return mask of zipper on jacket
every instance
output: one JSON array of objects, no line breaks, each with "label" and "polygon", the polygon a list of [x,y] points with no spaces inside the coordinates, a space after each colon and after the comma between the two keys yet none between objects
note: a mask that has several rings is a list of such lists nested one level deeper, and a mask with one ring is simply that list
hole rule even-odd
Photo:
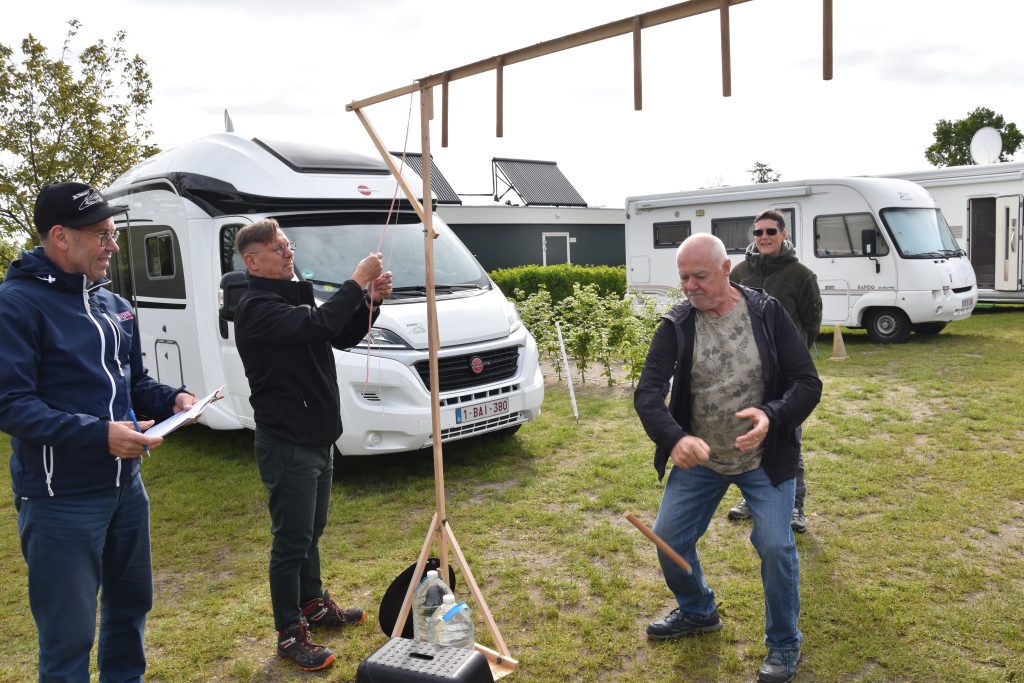
[{"label": "zipper on jacket", "polygon": [[[43,446],[43,469],[46,476],[45,482],[49,496],[54,497],[55,495],[51,485],[54,471],[54,463],[53,446]],[[47,459],[47,455],[49,455],[49,460]]]},{"label": "zipper on jacket", "polygon": [[[86,278],[83,274],[83,301],[87,315],[96,328],[100,338],[100,364],[110,381],[111,397],[108,403],[108,413],[110,421],[115,421],[113,410],[114,402],[116,398],[116,381],[105,364],[106,340],[102,327],[93,314]],[[121,458],[117,456],[117,471],[115,477],[115,486],[120,487]],[[115,354],[115,360],[123,376],[119,357]],[[119,343],[118,334],[119,330],[115,330],[115,345]],[[111,324],[109,317],[104,312],[103,317]]]}]

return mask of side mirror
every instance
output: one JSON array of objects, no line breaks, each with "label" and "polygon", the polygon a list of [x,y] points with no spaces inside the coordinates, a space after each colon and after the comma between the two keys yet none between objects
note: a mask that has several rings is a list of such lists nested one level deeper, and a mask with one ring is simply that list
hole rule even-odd
[{"label": "side mirror", "polygon": [[866,229],[861,231],[862,251],[863,254],[869,256],[877,253],[877,245],[876,241],[877,237],[877,232],[873,229]]}]

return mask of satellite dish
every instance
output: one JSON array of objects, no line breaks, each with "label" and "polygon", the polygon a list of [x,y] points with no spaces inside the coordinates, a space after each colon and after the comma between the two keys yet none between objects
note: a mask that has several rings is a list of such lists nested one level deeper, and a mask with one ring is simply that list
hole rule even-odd
[{"label": "satellite dish", "polygon": [[[233,123],[227,109],[224,109],[224,127],[226,133],[230,133],[234,132],[234,128]],[[972,149],[973,152],[973,146]]]},{"label": "satellite dish", "polygon": [[999,160],[1002,150],[1002,140],[1000,132],[994,128],[986,126],[979,129],[972,138],[970,145],[970,151],[971,157],[975,164],[983,164],[994,163]]}]

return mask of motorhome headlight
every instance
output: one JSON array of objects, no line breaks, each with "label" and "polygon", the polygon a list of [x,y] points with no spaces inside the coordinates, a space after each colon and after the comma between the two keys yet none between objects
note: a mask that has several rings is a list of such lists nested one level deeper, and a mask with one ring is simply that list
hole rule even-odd
[{"label": "motorhome headlight", "polygon": [[507,311],[507,319],[509,326],[509,332],[511,333],[517,331],[522,325],[522,323],[515,306],[515,305],[509,301]]},{"label": "motorhome headlight", "polygon": [[366,349],[369,345],[377,349],[407,349],[411,348],[399,335],[385,328],[372,327],[369,332],[356,347]]}]

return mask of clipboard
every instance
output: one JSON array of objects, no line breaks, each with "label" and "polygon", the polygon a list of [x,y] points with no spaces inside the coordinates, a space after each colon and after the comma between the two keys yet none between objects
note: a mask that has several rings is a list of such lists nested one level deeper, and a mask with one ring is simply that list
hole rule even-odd
[{"label": "clipboard", "polygon": [[199,418],[205,409],[211,404],[224,398],[221,392],[224,387],[223,385],[210,394],[195,403],[189,410],[180,412],[165,420],[152,426],[143,433],[147,435],[165,437],[179,428],[190,424]]}]

